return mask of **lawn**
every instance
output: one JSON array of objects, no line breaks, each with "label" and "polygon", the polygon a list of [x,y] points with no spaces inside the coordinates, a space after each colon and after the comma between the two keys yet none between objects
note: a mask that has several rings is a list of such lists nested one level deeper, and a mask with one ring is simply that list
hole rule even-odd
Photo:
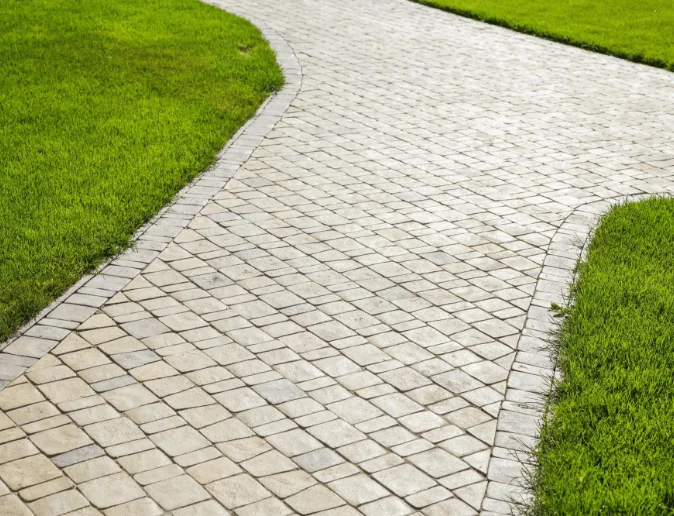
[{"label": "lawn", "polygon": [[603,217],[590,245],[586,262],[579,265],[579,276],[572,290],[572,300],[559,334],[559,365],[564,377],[554,390],[549,409],[550,420],[544,425],[537,455],[539,470],[534,480],[536,500],[531,514],[605,514],[674,515],[674,199],[660,198],[616,206]]},{"label": "lawn", "polygon": [[257,29],[244,20],[194,0],[1,0],[0,5],[0,343],[87,271],[129,244],[132,233],[213,160],[218,151],[270,93],[282,87],[283,78],[272,51]]},{"label": "lawn", "polygon": [[420,3],[509,28],[633,60],[674,70],[674,2],[663,0],[444,0],[414,0]]}]

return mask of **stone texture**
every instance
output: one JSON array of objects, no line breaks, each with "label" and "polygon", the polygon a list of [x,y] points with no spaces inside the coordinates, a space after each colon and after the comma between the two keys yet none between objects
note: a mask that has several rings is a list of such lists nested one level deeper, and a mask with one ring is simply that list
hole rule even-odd
[{"label": "stone texture", "polygon": [[673,74],[496,28],[402,0],[320,2],[208,0],[259,25],[274,48],[287,83],[231,141],[215,165],[186,187],[159,217],[140,230],[136,245],[79,286],[0,354],[0,514],[50,513],[105,514],[274,514],[379,515],[510,514],[509,500],[527,496],[519,485],[524,467],[514,453],[535,444],[539,414],[520,403],[539,402],[554,366],[543,348],[551,326],[548,311],[551,302],[562,303],[584,237],[607,206],[628,196],[673,192],[674,139],[672,135]]},{"label": "stone texture", "polygon": [[0,467],[0,478],[4,482],[13,490],[18,490],[50,480],[59,477],[60,473],[56,467],[43,455],[33,455],[28,457],[4,464]]},{"label": "stone texture", "polygon": [[93,506],[102,509],[121,504],[144,496],[144,492],[133,479],[122,473],[117,473],[112,475],[106,476],[80,484],[79,488],[82,493],[89,501]]},{"label": "stone texture", "polygon": [[209,498],[208,493],[196,482],[191,478],[185,475],[183,475],[160,482],[152,484],[146,487],[148,493],[160,506],[166,510],[172,510],[205,500]]}]

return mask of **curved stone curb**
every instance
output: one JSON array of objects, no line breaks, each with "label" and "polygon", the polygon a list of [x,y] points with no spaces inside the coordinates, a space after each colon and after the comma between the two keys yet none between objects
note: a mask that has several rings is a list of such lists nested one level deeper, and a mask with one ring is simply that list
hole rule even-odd
[{"label": "curved stone curb", "polygon": [[[210,200],[224,188],[240,166],[244,164],[288,108],[300,89],[302,78],[300,65],[294,53],[285,40],[269,27],[258,25],[259,29],[274,51],[285,76],[285,84],[281,91],[272,95],[260,106],[255,115],[240,128],[217,155],[215,163],[177,193],[175,198],[134,234],[131,247],[102,264],[95,273],[86,275],[0,346],[0,391],[51,350],[74,329],[88,318],[139,274],[201,210]],[[216,6],[218,2],[206,2]]]},{"label": "curved stone curb", "polygon": [[560,374],[552,357],[550,339],[558,328],[551,311],[551,303],[564,306],[568,303],[569,288],[575,278],[577,263],[585,258],[590,241],[600,219],[611,207],[617,204],[642,200],[654,196],[649,194],[639,194],[597,201],[578,206],[565,220],[553,236],[546,259],[539,277],[525,324],[518,343],[517,354],[508,379],[506,397],[498,417],[495,445],[492,452],[488,474],[489,482],[482,509],[507,514],[530,501],[531,494],[528,490],[531,453],[538,443],[546,396],[550,392],[552,379]]}]

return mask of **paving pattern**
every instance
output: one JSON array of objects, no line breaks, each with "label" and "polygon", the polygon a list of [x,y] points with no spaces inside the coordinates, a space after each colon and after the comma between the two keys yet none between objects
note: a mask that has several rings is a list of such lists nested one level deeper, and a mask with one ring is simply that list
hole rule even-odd
[{"label": "paving pattern", "polygon": [[365,516],[509,514],[512,502],[527,499],[520,485],[527,446],[534,445],[539,417],[536,406],[554,369],[544,349],[551,301],[562,302],[581,245],[597,215],[612,202],[633,195],[671,192],[674,185],[674,74],[521,35],[399,0],[220,0],[216,5],[247,17],[263,29],[286,72],[287,85],[229,145],[218,162],[138,235],[137,246],[76,287],[0,353],[0,515],[284,515]]}]

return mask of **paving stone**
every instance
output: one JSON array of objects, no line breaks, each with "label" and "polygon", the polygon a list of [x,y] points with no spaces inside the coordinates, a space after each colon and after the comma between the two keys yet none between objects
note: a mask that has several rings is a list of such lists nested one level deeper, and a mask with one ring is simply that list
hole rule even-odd
[{"label": "paving stone", "polygon": [[437,415],[430,412],[417,412],[400,418],[399,421],[407,428],[413,432],[418,433],[424,432],[446,425],[446,421]]},{"label": "paving stone", "polygon": [[[0,443],[4,443],[25,437],[25,432],[19,428],[14,427],[0,432]],[[51,418],[45,421],[50,421],[57,418]],[[60,421],[56,424],[62,424],[62,421]],[[32,429],[29,429],[28,432],[32,432]],[[41,425],[41,422],[36,423]]]},{"label": "paving stone", "polygon": [[219,503],[213,500],[209,500],[173,511],[173,516],[229,516],[230,513],[223,508]]},{"label": "paving stone", "polygon": [[434,447],[433,449],[408,457],[409,461],[414,464],[423,471],[435,478],[443,477],[468,468],[467,464],[443,450]]},{"label": "paving stone", "polygon": [[8,495],[0,497],[0,511],[5,516],[33,516],[34,514],[16,495]]},{"label": "paving stone", "polygon": [[120,470],[119,466],[108,457],[98,457],[65,467],[64,472],[76,483],[80,483],[102,477],[103,476],[119,472]]},{"label": "paving stone", "polygon": [[329,483],[329,487],[347,502],[356,506],[373,501],[388,495],[389,492],[366,475],[360,474]]},{"label": "paving stone", "polygon": [[228,418],[231,414],[226,409],[221,406],[216,404],[217,405],[211,405],[183,410],[180,413],[181,417],[187,421],[192,427],[199,429],[213,424]]},{"label": "paving stone", "polygon": [[29,506],[36,516],[58,516],[62,514],[69,513],[89,505],[88,501],[76,490],[68,490],[48,496],[37,501],[30,503]]},{"label": "paving stone", "polygon": [[140,439],[138,440],[118,445],[112,446],[106,449],[106,453],[113,458],[118,458],[148,450],[153,448],[154,444],[148,439]]},{"label": "paving stone", "polygon": [[27,357],[41,358],[45,354],[57,345],[58,341],[26,336],[24,335],[15,340],[8,346],[4,350],[4,352],[9,354]]},{"label": "paving stone", "polygon": [[390,496],[374,502],[369,503],[360,507],[359,510],[367,516],[405,516],[412,513],[413,509],[402,500],[394,496]]},{"label": "paving stone", "polygon": [[[8,415],[11,420],[18,425],[23,425],[46,418],[58,415],[59,413],[55,406],[48,402],[39,402],[8,412]],[[12,423],[4,423],[3,427],[9,428]],[[3,416],[3,421],[6,421]]]},{"label": "paving stone", "polygon": [[0,464],[2,464],[22,458],[32,455],[38,454],[39,450],[34,446],[32,442],[26,439],[19,440],[0,445]]},{"label": "paving stone", "polygon": [[53,463],[60,468],[62,468],[103,455],[104,451],[96,445],[93,444],[88,446],[82,447],[51,458]]},{"label": "paving stone", "polygon": [[152,318],[126,323],[121,325],[123,329],[137,339],[143,339],[169,332],[169,328],[160,321]]},{"label": "paving stone", "polygon": [[233,412],[238,412],[264,405],[266,401],[251,389],[247,388],[242,388],[214,395],[214,398],[219,402],[227,409]]},{"label": "paving stone", "polygon": [[303,471],[297,470],[287,472],[275,475],[271,475],[260,479],[260,481],[267,489],[280,498],[286,498],[318,483],[311,475]]},{"label": "paving stone", "polygon": [[118,365],[127,370],[149,364],[160,360],[159,356],[151,350],[140,350],[136,351],[113,354],[111,357]]},{"label": "paving stone", "polygon": [[225,443],[218,444],[218,449],[222,451],[229,458],[236,462],[241,462],[271,449],[271,446],[264,440],[258,437],[249,437],[247,438],[236,439]]},{"label": "paving stone", "polygon": [[220,457],[220,458],[199,464],[187,469],[187,473],[201,484],[207,484],[216,480],[219,480],[242,472],[241,468],[225,457]]},{"label": "paving stone", "polygon": [[293,457],[319,449],[323,446],[319,441],[301,429],[296,429],[273,435],[266,438],[268,442],[286,456]]},{"label": "paving stone", "polygon": [[427,490],[408,496],[405,500],[413,507],[421,508],[436,504],[442,501],[452,497],[452,493],[443,487],[436,486]]},{"label": "paving stone", "polygon": [[66,452],[92,444],[91,440],[83,431],[72,424],[34,434],[30,437],[31,441],[44,453],[48,455],[53,455],[62,454]]},{"label": "paving stone", "polygon": [[274,404],[278,404],[294,400],[305,396],[304,392],[294,384],[285,379],[275,381],[256,385],[252,389],[270,403]]},{"label": "paving stone", "polygon": [[280,420],[284,420],[284,415],[274,407],[268,405],[255,408],[238,414],[236,417],[249,427],[254,428],[263,425],[267,425]]},{"label": "paving stone", "polygon": [[169,430],[152,435],[150,438],[154,443],[171,457],[191,452],[210,445],[211,443],[198,432],[190,427],[182,427]]},{"label": "paving stone", "polygon": [[78,488],[91,504],[99,509],[104,509],[140,498],[145,495],[144,491],[129,477],[123,473],[116,473],[116,474],[105,476],[80,484]]},{"label": "paving stone", "polygon": [[110,361],[105,355],[96,349],[90,348],[59,356],[61,360],[74,371],[79,371],[85,369],[102,365],[109,363]]},{"label": "paving stone", "polygon": [[359,463],[385,454],[386,450],[382,446],[371,440],[365,440],[367,441],[362,441],[339,448],[339,453],[352,463]]},{"label": "paving stone", "polygon": [[163,402],[159,402],[155,403],[151,403],[140,407],[137,407],[126,412],[126,416],[135,423],[140,425],[161,420],[175,415],[175,411]]},{"label": "paving stone", "polygon": [[378,397],[372,400],[372,403],[394,418],[404,416],[418,411],[422,409],[420,405],[413,401],[405,395],[398,393]]},{"label": "paving stone", "polygon": [[403,464],[374,474],[373,477],[396,495],[403,497],[410,495],[434,486],[435,482],[429,477],[409,464]]},{"label": "paving stone", "polygon": [[[61,476],[52,480],[21,490],[20,495],[22,499],[29,502],[66,490],[73,488],[73,483],[67,477]],[[8,489],[5,490],[9,493]]]},{"label": "paving stone", "polygon": [[13,490],[18,490],[56,478],[61,475],[57,468],[43,455],[32,455],[12,462],[8,462],[0,466],[0,478]]},{"label": "paving stone", "polygon": [[[232,418],[212,425],[201,430],[202,434],[207,437],[210,441],[216,443],[238,439],[242,439],[254,435],[253,431],[249,429],[246,425],[237,419]],[[260,430],[258,427],[257,431],[259,434]]]},{"label": "paving stone", "polygon": [[249,473],[255,477],[260,477],[275,474],[282,473],[296,468],[296,465],[282,454],[275,450],[271,450],[241,463],[241,466]]},{"label": "paving stone", "polygon": [[157,397],[152,394],[148,389],[139,384],[126,386],[103,393],[103,398],[120,411],[125,411],[147,404],[157,401]]},{"label": "paving stone", "polygon": [[241,474],[236,476],[216,481],[206,486],[209,492],[221,503],[228,509],[232,509],[253,503],[268,497],[271,495],[262,485],[249,475],[245,474]]},{"label": "paving stone", "polygon": [[455,411],[445,416],[449,422],[450,422],[461,428],[469,428],[488,421],[492,418],[484,412],[473,407],[467,407]]},{"label": "paving stone", "polygon": [[104,511],[105,516],[123,516],[132,514],[135,516],[158,516],[164,513],[157,504],[149,498],[142,498],[113,507]]},{"label": "paving stone", "polygon": [[156,483],[176,477],[177,477],[183,474],[183,470],[175,464],[171,464],[155,469],[136,474],[133,479],[140,485],[145,486]]},{"label": "paving stone", "polygon": [[221,453],[214,447],[209,447],[205,448],[202,448],[193,452],[188,453],[175,458],[175,462],[182,467],[186,468],[207,461],[220,457]]},{"label": "paving stone", "polygon": [[336,420],[314,426],[308,429],[309,433],[321,441],[334,448],[342,446],[365,439],[365,435],[352,426],[345,422],[340,420]]},{"label": "paving stone", "polygon": [[28,405],[34,404],[44,400],[43,396],[36,388],[29,384],[21,384],[16,386],[5,389],[0,392],[0,410],[7,411]]},{"label": "paving stone", "polygon": [[264,514],[277,514],[280,516],[284,516],[292,514],[294,513],[289,507],[279,500],[272,498],[268,498],[263,500],[262,500],[241,508],[237,512],[242,516],[250,516]]},{"label": "paving stone", "polygon": [[152,449],[134,454],[127,455],[118,459],[119,464],[131,475],[161,467],[170,464],[170,461],[164,453],[156,449]]},{"label": "paving stone", "polygon": [[328,468],[343,462],[343,459],[335,452],[327,448],[321,448],[294,458],[293,460],[305,470],[311,473]]},{"label": "paving stone", "polygon": [[478,514],[470,506],[457,499],[450,499],[438,503],[424,509],[424,512],[429,516],[442,516],[448,514],[456,514],[462,516],[472,516]]},{"label": "paving stone", "polygon": [[65,365],[58,365],[54,367],[44,368],[28,372],[27,375],[32,382],[36,384],[41,384],[76,376],[75,372]]},{"label": "paving stone", "polygon": [[357,397],[352,397],[345,400],[328,405],[328,409],[347,422],[351,424],[357,424],[380,416],[384,413],[369,402]]},{"label": "paving stone", "polygon": [[339,506],[345,503],[340,497],[325,487],[318,485],[309,488],[299,493],[288,498],[286,501],[294,510],[300,514],[307,514],[321,511],[325,511]]},{"label": "paving stone", "polygon": [[144,435],[134,423],[128,419],[123,417],[119,418],[111,419],[93,424],[86,427],[85,430],[99,445],[106,447],[119,444],[144,437]]},{"label": "paving stone", "polygon": [[124,375],[91,384],[92,389],[100,393],[108,391],[136,383],[135,379],[128,375]]}]

